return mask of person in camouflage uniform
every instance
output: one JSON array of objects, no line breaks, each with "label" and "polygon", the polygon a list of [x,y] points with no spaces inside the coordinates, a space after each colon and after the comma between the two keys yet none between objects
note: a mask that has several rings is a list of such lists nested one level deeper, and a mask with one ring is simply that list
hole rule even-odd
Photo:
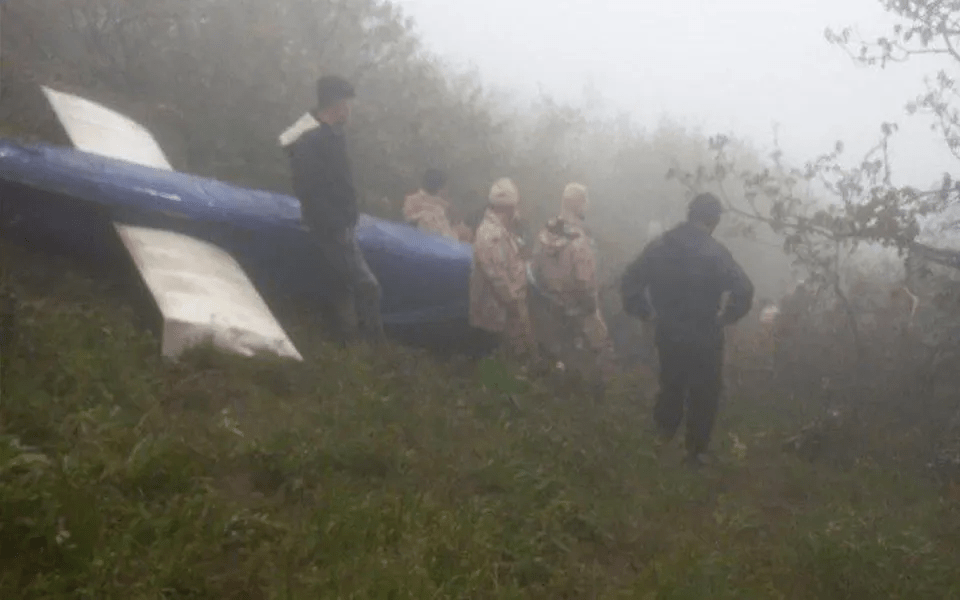
[{"label": "person in camouflage uniform", "polygon": [[445,173],[437,169],[428,169],[424,175],[420,190],[416,193],[408,195],[405,199],[403,209],[403,217],[410,224],[423,231],[434,233],[449,239],[458,240],[460,237],[449,221],[448,212],[451,204],[442,196],[442,192],[446,185],[447,177]]},{"label": "person in camouflage uniform", "polygon": [[594,243],[583,227],[589,202],[588,191],[583,185],[572,183],[564,189],[560,216],[550,220],[539,234],[528,274],[531,312],[538,341],[550,355],[593,378],[607,383],[616,370],[616,359],[607,328],[600,310]]},{"label": "person in camouflage uniform", "polygon": [[513,354],[520,356],[533,354],[535,349],[527,304],[526,266],[521,256],[518,241],[510,229],[520,200],[516,185],[509,179],[505,178],[497,181],[491,188],[488,207],[476,234],[473,246],[473,262],[469,285],[470,311],[469,316],[471,326],[499,335]]}]

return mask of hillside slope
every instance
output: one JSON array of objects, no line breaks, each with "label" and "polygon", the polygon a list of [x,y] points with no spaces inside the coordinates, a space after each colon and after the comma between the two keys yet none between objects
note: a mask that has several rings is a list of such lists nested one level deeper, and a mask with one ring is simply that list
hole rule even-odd
[{"label": "hillside slope", "polygon": [[302,364],[240,359],[204,349],[175,365],[160,361],[155,340],[133,328],[133,314],[111,287],[49,260],[0,245],[4,285],[15,292],[20,304],[4,335],[0,411],[0,598],[610,598],[960,598],[960,507],[955,498],[893,463],[862,460],[843,466],[813,465],[781,450],[781,440],[804,419],[802,406],[732,388],[716,438],[722,466],[700,474],[679,469],[679,452],[655,453],[648,424],[650,381],[625,381],[602,406],[593,404],[574,382],[528,379],[491,359],[477,364],[391,348],[377,355],[299,343],[307,360]]}]

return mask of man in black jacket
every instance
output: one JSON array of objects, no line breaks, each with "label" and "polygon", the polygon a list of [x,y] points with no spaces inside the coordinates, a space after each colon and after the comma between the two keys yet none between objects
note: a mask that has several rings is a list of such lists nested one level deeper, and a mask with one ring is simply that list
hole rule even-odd
[{"label": "man in black jacket", "polygon": [[[656,322],[656,341],[660,364],[660,390],[653,415],[664,439],[669,440],[674,436],[686,412],[686,445],[689,464],[696,466],[706,462],[706,453],[718,408],[722,384],[724,326],[737,322],[750,311],[755,287],[726,248],[712,237],[722,213],[722,204],[713,194],[700,194],[689,204],[688,220],[649,243],[638,258],[629,266],[622,280],[622,297],[625,311],[635,317]],[[728,302],[721,308],[721,298],[729,292]]]},{"label": "man in black jacket", "polygon": [[349,119],[355,91],[348,81],[338,76],[324,76],[319,79],[317,86],[317,107],[292,128],[302,128],[302,132],[285,133],[280,139],[287,149],[292,171],[294,192],[300,202],[302,219],[314,234],[321,256],[336,276],[331,294],[334,311],[334,333],[342,341],[354,340],[359,331],[368,341],[379,341],[384,336],[380,312],[381,291],[378,281],[369,268],[356,239],[355,230],[358,219],[358,206],[343,128]]}]

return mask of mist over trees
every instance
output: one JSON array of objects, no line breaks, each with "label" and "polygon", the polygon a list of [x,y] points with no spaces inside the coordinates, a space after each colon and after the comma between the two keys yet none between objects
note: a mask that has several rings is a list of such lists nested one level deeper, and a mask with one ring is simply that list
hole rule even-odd
[{"label": "mist over trees", "polygon": [[287,162],[277,143],[277,135],[312,105],[314,82],[321,73],[339,72],[355,81],[360,95],[350,138],[364,211],[397,219],[402,197],[416,188],[421,172],[430,165],[449,169],[455,219],[482,210],[490,182],[503,175],[513,176],[520,187],[527,224],[534,229],[558,210],[560,190],[573,179],[590,185],[593,199],[592,226],[601,243],[605,273],[611,278],[646,240],[642,237],[651,218],[669,224],[683,217],[685,188],[663,177],[670,167],[692,167],[709,159],[707,137],[668,121],[649,131],[595,103],[565,105],[545,96],[531,106],[521,106],[504,91],[487,88],[473,72],[458,72],[424,49],[412,22],[393,4],[376,0],[300,0],[276,3],[219,0],[132,2],[121,0],[82,0],[65,5],[49,0],[4,5],[3,69],[4,97],[0,105],[0,118],[26,132],[39,133],[48,140],[64,141],[37,88],[44,83],[79,93],[124,112],[154,132],[176,169],[255,187],[290,192]]},{"label": "mist over trees", "polygon": [[[721,195],[733,218],[730,226],[746,239],[775,238],[819,298],[818,314],[809,314],[790,342],[782,371],[797,375],[807,368],[811,385],[802,392],[831,406],[861,411],[886,406],[900,425],[921,423],[931,440],[948,440],[952,464],[960,465],[956,443],[959,412],[953,395],[938,393],[936,383],[957,370],[960,290],[954,269],[934,267],[915,254],[918,240],[938,248],[960,248],[957,233],[960,184],[949,173],[931,187],[924,182],[896,183],[889,147],[899,128],[895,122],[878,123],[878,143],[863,156],[849,160],[842,142],[801,164],[788,164],[778,147],[762,161],[741,152],[742,142],[722,134],[709,139],[711,159],[692,169],[676,168],[668,174],[691,191],[711,190]],[[851,27],[825,33],[826,40],[842,48],[859,64],[878,67],[928,54],[939,59],[940,69],[924,81],[927,89],[904,109],[912,117],[929,118],[948,148],[960,159],[960,97],[953,74],[960,61],[960,6],[951,2],[888,0],[881,4],[902,21],[873,42],[859,38]],[[921,298],[917,314],[896,308],[896,284],[907,283]],[[910,324],[897,320],[912,314]]]},{"label": "mist over trees", "polygon": [[[427,166],[449,169],[454,220],[483,210],[491,181],[506,175],[518,181],[523,219],[532,230],[557,212],[563,185],[577,179],[591,188],[589,224],[598,241],[604,306],[613,338],[639,327],[618,308],[617,277],[645,243],[650,220],[669,226],[684,217],[687,199],[700,190],[717,192],[729,209],[718,233],[757,285],[755,307],[782,297],[799,277],[816,287],[811,303],[766,329],[755,314],[729,330],[725,402],[715,442],[725,458],[718,473],[692,479],[665,466],[648,430],[654,380],[634,368],[602,404],[585,400],[584,388],[562,377],[533,377],[492,361],[433,361],[399,347],[345,355],[317,342],[300,365],[261,362],[204,352],[176,365],[160,361],[153,341],[137,332],[122,300],[98,296],[100,286],[3,243],[0,265],[32,289],[13,339],[14,366],[25,376],[0,409],[0,541],[12,559],[0,567],[0,589],[25,598],[85,593],[90,597],[471,597],[627,597],[958,598],[960,544],[960,320],[907,323],[913,315],[888,303],[890,287],[905,277],[905,256],[923,235],[937,237],[960,223],[960,187],[950,176],[930,187],[900,185],[886,151],[897,125],[878,122],[878,144],[868,155],[849,160],[842,142],[794,165],[777,149],[764,156],[746,139],[691,130],[668,117],[646,129],[590,95],[574,105],[543,96],[528,106],[424,49],[412,22],[392,3],[380,0],[26,0],[0,3],[3,21],[0,135],[68,144],[38,86],[78,93],[124,113],[153,131],[176,169],[256,188],[290,192],[290,174],[276,137],[313,104],[316,78],[336,72],[355,81],[359,96],[349,137],[363,211],[394,220]],[[931,121],[960,159],[960,93],[952,76],[960,59],[960,2],[883,0],[904,23],[874,42],[858,40],[851,29],[826,35],[866,66],[931,54],[944,62],[906,111]],[[948,292],[921,301],[960,316],[960,280]]]},{"label": "mist over trees", "polygon": [[[722,195],[744,236],[753,237],[764,231],[781,237],[784,250],[812,281],[828,287],[846,305],[845,291],[864,273],[843,266],[850,257],[875,256],[878,249],[892,249],[902,256],[922,235],[928,243],[943,244],[959,221],[948,216],[957,210],[960,184],[946,172],[941,182],[929,187],[917,183],[895,185],[893,175],[897,166],[890,160],[889,145],[899,129],[895,121],[878,124],[878,143],[851,166],[845,158],[842,139],[834,148],[800,165],[786,164],[778,147],[762,164],[742,160],[736,153],[737,140],[720,135],[709,140],[713,159],[693,170],[672,170],[669,175],[694,191],[709,189]],[[960,159],[960,90],[952,73],[960,62],[960,5],[923,0],[883,0],[883,7],[900,20],[887,34],[870,41],[857,35],[854,27],[825,31],[826,40],[844,50],[859,65],[883,68],[889,63],[911,60],[923,55],[939,58],[940,69],[925,79],[926,91],[904,107],[908,115],[932,118],[932,129],[939,132],[950,151]]]},{"label": "mist over trees", "polygon": [[[290,192],[288,167],[276,136],[313,104],[313,84],[321,73],[339,72],[355,81],[360,94],[350,137],[363,210],[396,220],[403,196],[416,188],[423,169],[435,165],[450,170],[454,219],[482,211],[489,182],[508,174],[520,185],[524,221],[532,230],[558,210],[560,189],[572,179],[589,185],[594,203],[589,220],[600,245],[601,275],[610,293],[623,266],[642,246],[651,219],[668,226],[682,218],[686,199],[704,188],[720,193],[733,215],[719,232],[758,283],[758,296],[780,297],[799,276],[820,282],[843,300],[852,271],[844,266],[860,248],[905,250],[918,235],[920,219],[944,211],[953,201],[957,188],[949,177],[933,191],[892,185],[886,147],[897,125],[884,122],[877,148],[852,167],[843,163],[843,143],[802,165],[787,165],[779,151],[762,157],[748,141],[688,130],[665,116],[655,129],[643,129],[625,113],[615,114],[593,90],[580,104],[564,104],[546,96],[524,107],[506,91],[487,87],[476,73],[455,70],[423,47],[412,21],[394,4],[378,0],[299,0],[277,3],[220,0],[135,2],[116,0],[79,0],[66,9],[52,0],[4,5],[2,119],[16,129],[56,141],[65,141],[37,87],[48,84],[74,91],[123,111],[153,130],[177,169],[259,188]],[[857,42],[850,29],[827,33],[828,40],[845,47],[858,62],[879,65],[928,53],[959,61],[955,11],[937,3],[890,1],[886,7],[906,20],[887,37],[872,43]],[[933,116],[950,149],[960,148],[960,122],[953,79],[942,69],[908,110]],[[606,293],[608,310],[616,311],[615,294]]]}]

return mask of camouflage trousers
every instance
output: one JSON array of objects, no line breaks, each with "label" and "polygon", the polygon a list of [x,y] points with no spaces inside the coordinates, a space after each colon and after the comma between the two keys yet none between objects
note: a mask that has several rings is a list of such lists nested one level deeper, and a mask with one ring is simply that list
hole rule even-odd
[{"label": "camouflage trousers", "polygon": [[502,339],[508,352],[516,358],[526,360],[536,358],[537,352],[536,341],[527,302],[518,303],[517,309],[508,311]]},{"label": "camouflage trousers", "polygon": [[591,379],[608,381],[616,374],[616,358],[606,325],[599,311],[587,315],[569,316],[560,306],[538,293],[533,292],[529,302],[532,322],[537,341],[546,355],[561,362],[567,367],[574,369]]}]

